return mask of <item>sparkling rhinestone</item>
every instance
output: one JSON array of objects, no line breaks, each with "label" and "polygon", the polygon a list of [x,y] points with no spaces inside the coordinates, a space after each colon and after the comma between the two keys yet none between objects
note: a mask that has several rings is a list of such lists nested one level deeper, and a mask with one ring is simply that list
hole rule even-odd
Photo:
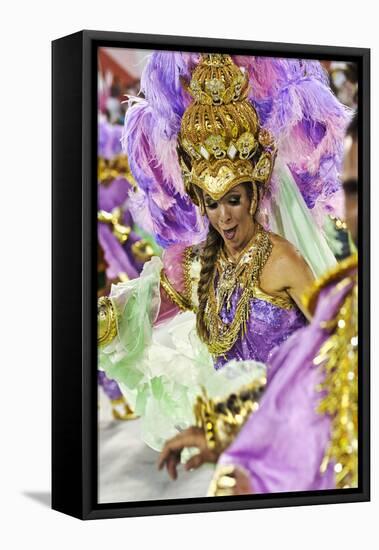
[{"label": "sparkling rhinestone", "polygon": [[234,159],[237,152],[237,150],[233,143],[232,142],[229,146],[227,153],[228,157],[232,160]]},{"label": "sparkling rhinestone", "polygon": [[355,347],[358,345],[358,338],[359,337],[355,336],[351,338],[351,345]]}]

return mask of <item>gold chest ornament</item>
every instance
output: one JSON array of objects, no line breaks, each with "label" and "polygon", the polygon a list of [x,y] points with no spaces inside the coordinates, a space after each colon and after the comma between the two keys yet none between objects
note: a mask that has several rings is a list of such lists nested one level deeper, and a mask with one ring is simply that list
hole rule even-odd
[{"label": "gold chest ornament", "polygon": [[[267,232],[259,225],[258,231],[242,253],[235,264],[221,251],[217,260],[210,286],[209,295],[204,314],[204,318],[208,333],[207,345],[211,354],[217,356],[224,355],[232,348],[240,334],[244,336],[250,312],[250,301],[254,296],[254,287],[258,285],[261,272],[272,250],[272,245]],[[234,318],[230,323],[225,323],[220,317],[221,311],[225,304],[228,312],[230,311],[232,295],[239,286],[241,290],[241,295],[236,306]]]}]

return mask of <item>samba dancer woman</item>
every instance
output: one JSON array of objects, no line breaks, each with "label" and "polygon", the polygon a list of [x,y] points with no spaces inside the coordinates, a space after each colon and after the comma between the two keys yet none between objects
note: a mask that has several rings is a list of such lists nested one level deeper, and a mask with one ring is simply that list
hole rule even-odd
[{"label": "samba dancer woman", "polygon": [[[292,199],[292,212],[302,218],[303,230],[315,237],[309,245],[317,254],[307,251],[312,270],[293,244],[283,237],[264,228],[293,224],[273,211],[275,189],[269,188],[277,150],[274,138],[269,131],[261,126],[257,113],[249,98],[249,72],[240,70],[229,55],[210,54],[201,56],[192,73],[190,82],[181,81],[188,104],[180,120],[180,129],[176,136],[176,166],[171,165],[170,149],[174,140],[166,141],[167,165],[158,166],[157,155],[136,148],[146,144],[146,134],[141,137],[141,129],[152,116],[152,104],[137,104],[130,109],[125,132],[126,149],[137,183],[144,185],[151,210],[158,220],[164,218],[167,230],[163,238],[167,247],[162,264],[158,258],[151,259],[139,280],[113,286],[110,296],[99,301],[99,341],[101,345],[100,364],[111,376],[136,393],[146,417],[154,418],[156,432],[167,432],[167,424],[159,431],[157,414],[170,419],[170,431],[188,426],[190,404],[200,385],[208,386],[204,366],[211,356],[216,370],[225,365],[255,361],[266,362],[272,350],[305,324],[300,297],[314,277],[314,272],[334,263],[334,258],[323,241],[294,182],[294,176],[281,160],[279,165],[280,185]],[[163,345],[150,346],[152,339],[151,327],[167,323],[182,310],[190,310],[184,338],[178,346],[173,323],[171,327],[175,349],[167,356]],[[163,206],[163,197],[150,185],[153,171],[156,180],[168,190],[169,206]],[[172,180],[179,174],[179,165],[185,188],[178,194],[166,174],[171,171]],[[209,228],[205,242],[188,246],[189,242],[204,236],[205,219],[209,220]],[[162,445],[162,439],[147,438],[156,449]],[[196,332],[188,335],[196,314]],[[194,212],[188,201],[187,194],[199,210]],[[214,384],[214,376],[209,372],[209,388]],[[175,229],[182,232],[175,245]],[[145,434],[154,429],[152,425],[145,429]],[[224,379],[224,389],[232,383]],[[157,212],[158,203],[165,212]],[[208,354],[205,360],[204,347],[205,343]],[[150,141],[156,142],[154,131]],[[140,211],[146,213],[146,203]]]}]

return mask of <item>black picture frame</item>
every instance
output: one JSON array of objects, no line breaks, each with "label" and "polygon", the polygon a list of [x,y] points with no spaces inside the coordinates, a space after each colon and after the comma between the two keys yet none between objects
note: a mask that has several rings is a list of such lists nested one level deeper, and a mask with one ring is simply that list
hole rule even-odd
[{"label": "black picture frame", "polygon": [[[361,48],[274,43],[219,39],[132,34],[85,30],[52,42],[52,126],[53,234],[52,297],[53,309],[52,348],[52,508],[81,519],[90,519],[153,515],[366,501],[370,500],[370,119],[370,50]],[[96,185],[97,163],[97,48],[102,46],[185,51],[204,51],[225,53],[349,61],[357,62],[359,81],[359,291],[359,487],[355,489],[318,491],[232,497],[215,497],[109,504],[97,504],[97,341],[96,298],[97,285],[96,268],[97,233],[96,211],[97,207]]]}]

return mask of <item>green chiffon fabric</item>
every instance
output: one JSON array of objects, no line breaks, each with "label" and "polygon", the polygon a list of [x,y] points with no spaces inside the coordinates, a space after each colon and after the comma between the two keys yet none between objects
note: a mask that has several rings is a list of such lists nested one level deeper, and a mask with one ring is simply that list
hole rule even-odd
[{"label": "green chiffon fabric", "polygon": [[108,377],[117,381],[123,393],[142,421],[142,439],[155,450],[161,450],[166,440],[194,423],[193,405],[197,396],[205,389],[208,395],[225,397],[265,371],[265,366],[254,361],[231,362],[221,371],[215,371],[212,359],[207,348],[199,339],[196,332],[196,318],[192,312],[180,313],[160,326],[152,328],[159,311],[160,301],[160,271],[163,265],[159,258],[155,257],[144,266],[144,270],[139,278],[112,286],[110,297],[119,316],[117,336],[111,344],[99,350],[99,368],[105,371]]},{"label": "green chiffon fabric", "polygon": [[110,297],[118,315],[117,336],[109,346],[99,350],[99,367],[104,370],[109,378],[125,384],[131,389],[136,389],[144,376],[138,365],[142,361],[145,351],[152,339],[152,324],[159,311],[160,302],[159,293],[159,284],[160,272],[162,264],[159,258],[154,257],[150,262],[146,263],[140,277],[129,281],[112,286]]},{"label": "green chiffon fabric", "polygon": [[295,245],[307,262],[317,278],[333,267],[336,263],[336,259],[322,230],[318,227],[297,186],[290,171],[287,166],[281,165],[277,171],[280,182],[276,193],[271,202],[270,230],[282,236]]}]

